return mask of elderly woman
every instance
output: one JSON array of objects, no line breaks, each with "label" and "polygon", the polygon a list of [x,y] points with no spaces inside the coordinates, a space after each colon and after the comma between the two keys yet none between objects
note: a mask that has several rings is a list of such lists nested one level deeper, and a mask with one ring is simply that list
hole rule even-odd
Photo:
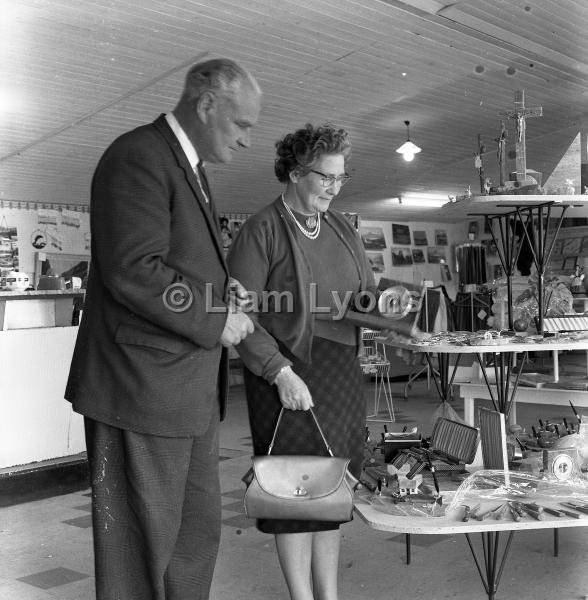
[{"label": "elderly woman", "polygon": [[[244,223],[228,257],[231,275],[241,282],[255,303],[256,329],[236,347],[245,365],[245,384],[254,454],[266,454],[281,408],[285,409],[272,454],[326,454],[324,444],[308,409],[312,407],[335,455],[351,458],[350,469],[358,478],[361,470],[365,416],[362,378],[357,359],[359,338],[358,328],[342,318],[345,305],[356,307],[375,290],[373,274],[358,235],[344,215],[330,209],[331,203],[349,178],[345,168],[351,149],[347,132],[328,125],[316,127],[308,124],[276,143],[275,174],[286,189],[278,198]],[[338,559],[340,540],[339,523],[277,520],[257,520],[260,531],[274,534],[279,560],[292,600],[336,600]]]}]

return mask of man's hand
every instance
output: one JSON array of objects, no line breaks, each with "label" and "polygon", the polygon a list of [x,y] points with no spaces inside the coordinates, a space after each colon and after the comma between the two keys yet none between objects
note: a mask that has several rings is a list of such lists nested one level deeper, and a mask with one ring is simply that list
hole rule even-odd
[{"label": "man's hand", "polygon": [[228,306],[228,315],[225,326],[220,338],[220,342],[223,346],[228,347],[239,344],[246,336],[254,331],[254,325],[251,319],[241,310],[232,306]]},{"label": "man's hand", "polygon": [[311,394],[303,380],[289,367],[285,367],[278,375],[274,383],[277,385],[281,402],[284,408],[292,410],[303,410],[305,411],[314,406]]}]

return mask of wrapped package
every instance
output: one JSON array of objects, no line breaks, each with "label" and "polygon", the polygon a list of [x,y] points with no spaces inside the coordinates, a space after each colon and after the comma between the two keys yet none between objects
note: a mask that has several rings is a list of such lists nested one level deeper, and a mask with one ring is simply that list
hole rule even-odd
[{"label": "wrapped package", "polygon": [[481,500],[504,501],[514,501],[529,500],[538,503],[542,501],[551,502],[562,499],[571,499],[588,500],[588,482],[580,477],[579,474],[564,481],[543,474],[537,475],[527,473],[498,470],[480,470],[467,477],[459,487],[447,510],[459,510],[462,505],[474,503]]}]

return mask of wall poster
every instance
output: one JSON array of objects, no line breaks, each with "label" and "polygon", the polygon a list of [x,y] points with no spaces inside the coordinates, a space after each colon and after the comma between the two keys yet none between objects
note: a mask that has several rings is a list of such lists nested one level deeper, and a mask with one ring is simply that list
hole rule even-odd
[{"label": "wall poster", "polygon": [[5,217],[0,220],[0,269],[8,269],[6,270],[18,269],[19,265],[18,240],[17,233],[17,228],[14,226],[9,226]]}]

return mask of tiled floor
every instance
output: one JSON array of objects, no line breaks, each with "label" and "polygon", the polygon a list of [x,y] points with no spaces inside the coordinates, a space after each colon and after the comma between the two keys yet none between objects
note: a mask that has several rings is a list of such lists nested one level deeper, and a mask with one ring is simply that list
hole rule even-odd
[{"label": "tiled floor", "polygon": [[[88,490],[0,509],[0,600],[92,600],[94,596],[93,564],[89,494]],[[405,565],[405,537],[372,530],[357,519],[344,526],[340,563],[340,600],[362,600],[414,598],[425,600],[473,600],[487,598],[463,536],[413,536],[412,563]],[[228,417],[221,430],[221,475],[223,498],[223,521],[221,547],[210,600],[274,600],[288,597],[278,566],[272,537],[259,533],[243,513],[242,500],[244,487],[240,479],[250,465],[250,439],[242,387],[236,386],[232,393]],[[552,531],[524,531],[515,536],[496,599],[572,600],[588,598],[588,572],[586,568],[588,528],[561,530],[559,558],[552,557]],[[397,425],[416,424],[426,434],[430,434],[433,414],[439,404],[433,387],[427,391],[426,380],[419,380],[414,384],[407,402],[402,399],[403,383],[392,383]],[[539,418],[561,417],[561,410],[524,405],[519,408],[519,422],[528,427]],[[382,424],[372,424],[373,433],[378,436]],[[372,409],[372,397],[368,390],[368,408]],[[462,415],[460,403],[454,402],[454,408]]]}]

